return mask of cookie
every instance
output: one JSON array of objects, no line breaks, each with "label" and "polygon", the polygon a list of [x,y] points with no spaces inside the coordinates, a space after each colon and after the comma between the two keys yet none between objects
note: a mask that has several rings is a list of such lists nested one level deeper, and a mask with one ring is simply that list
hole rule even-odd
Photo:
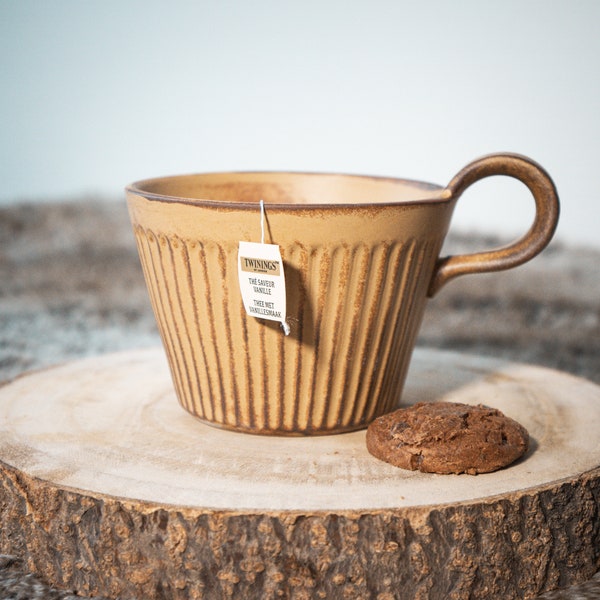
[{"label": "cookie", "polygon": [[367,449],[376,458],[401,468],[429,473],[452,474],[466,473],[471,474],[491,472],[507,466],[523,455],[528,449],[529,435],[524,427],[498,410],[481,405],[476,406],[448,402],[422,403],[378,417],[369,425],[366,438]]}]

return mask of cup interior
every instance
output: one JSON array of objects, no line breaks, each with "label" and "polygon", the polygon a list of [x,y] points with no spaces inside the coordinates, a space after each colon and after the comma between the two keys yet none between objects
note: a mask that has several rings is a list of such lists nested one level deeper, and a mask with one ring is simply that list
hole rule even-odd
[{"label": "cup interior", "polygon": [[216,173],[176,176],[150,179],[138,182],[127,188],[132,192],[164,200],[182,200],[193,203],[216,202],[221,203],[254,204],[262,200],[267,204],[276,205],[388,204],[441,199],[443,188],[435,184],[403,179],[351,175],[271,172],[242,172],[238,173]]}]

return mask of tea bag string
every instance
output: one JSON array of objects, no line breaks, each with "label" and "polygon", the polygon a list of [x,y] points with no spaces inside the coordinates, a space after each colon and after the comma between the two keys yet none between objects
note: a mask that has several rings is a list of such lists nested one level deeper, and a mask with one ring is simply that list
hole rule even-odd
[{"label": "tea bag string", "polygon": [[260,220],[261,228],[261,244],[265,244],[265,233],[264,222],[265,218],[264,201],[262,198],[260,201],[260,216],[261,222]]},{"label": "tea bag string", "polygon": [[[265,215],[264,200],[260,198],[260,214],[261,236],[261,244],[265,244]],[[281,321],[280,323],[285,335],[288,336],[291,330],[289,324],[285,321]]]}]

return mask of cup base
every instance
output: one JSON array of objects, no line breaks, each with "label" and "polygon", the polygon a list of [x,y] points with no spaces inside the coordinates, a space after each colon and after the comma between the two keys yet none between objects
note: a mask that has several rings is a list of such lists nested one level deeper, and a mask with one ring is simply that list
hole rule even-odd
[{"label": "cup base", "polygon": [[246,427],[217,422],[208,420],[190,412],[182,407],[185,412],[190,415],[203,424],[218,429],[244,434],[260,436],[281,437],[310,437],[334,435],[338,435],[367,429],[369,422],[364,422],[350,426],[342,427],[337,427],[333,429],[300,429],[296,430]]}]

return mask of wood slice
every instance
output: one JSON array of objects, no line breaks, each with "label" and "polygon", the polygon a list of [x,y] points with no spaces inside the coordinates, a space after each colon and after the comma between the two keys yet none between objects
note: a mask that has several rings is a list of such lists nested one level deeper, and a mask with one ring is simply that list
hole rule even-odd
[{"label": "wood slice", "polygon": [[402,404],[442,400],[495,406],[530,430],[532,446],[523,459],[503,470],[485,475],[439,475],[400,470],[373,458],[365,448],[365,431],[313,438],[260,437],[221,430],[203,424],[178,407],[162,350],[152,349],[95,357],[24,376],[0,388],[0,552],[19,555],[52,585],[121,599],[278,598],[340,598],[389,600],[395,598],[527,598],[590,578],[600,565],[600,388],[590,382],[551,370],[454,353],[416,350]]}]

